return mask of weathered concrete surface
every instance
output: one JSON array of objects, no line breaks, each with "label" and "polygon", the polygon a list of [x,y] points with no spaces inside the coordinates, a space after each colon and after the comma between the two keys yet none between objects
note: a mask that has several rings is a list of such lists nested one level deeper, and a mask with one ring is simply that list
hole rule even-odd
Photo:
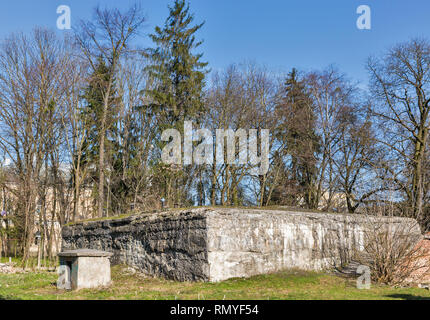
[{"label": "weathered concrete surface", "polygon": [[275,210],[199,208],[165,213],[139,215],[121,219],[79,223],[62,229],[63,249],[90,248],[109,251],[114,253],[112,261],[136,267],[146,274],[183,281],[187,280],[218,281],[234,277],[244,277],[296,267],[309,270],[318,270],[331,267],[348,261],[352,256],[361,251],[366,243],[366,232],[376,227],[390,230],[405,230],[405,235],[420,237],[420,229],[414,220],[401,218],[378,218],[360,215],[296,212]]},{"label": "weathered concrete surface", "polygon": [[108,251],[115,253],[111,261],[116,264],[121,263],[135,267],[147,274],[181,281],[192,280],[208,280],[209,270],[207,255],[207,239],[206,210],[192,210],[169,213],[147,214],[133,216],[123,219],[79,223],[73,226],[63,228],[62,232],[63,242],[63,250],[82,248],[90,248]]}]

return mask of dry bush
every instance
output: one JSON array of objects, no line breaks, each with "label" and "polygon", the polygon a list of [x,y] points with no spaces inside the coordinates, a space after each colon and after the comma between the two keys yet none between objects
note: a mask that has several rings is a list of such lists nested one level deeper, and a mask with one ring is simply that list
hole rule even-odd
[{"label": "dry bush", "polygon": [[411,280],[418,272],[425,273],[429,271],[427,265],[426,267],[430,251],[426,252],[419,244],[422,239],[418,223],[415,219],[405,218],[401,218],[393,215],[394,209],[390,206],[380,206],[376,211],[375,216],[368,216],[368,222],[364,231],[363,251],[357,254],[358,261],[362,264],[369,266],[371,270],[372,280],[379,283],[394,285],[402,285],[408,283],[419,281],[419,279]]}]

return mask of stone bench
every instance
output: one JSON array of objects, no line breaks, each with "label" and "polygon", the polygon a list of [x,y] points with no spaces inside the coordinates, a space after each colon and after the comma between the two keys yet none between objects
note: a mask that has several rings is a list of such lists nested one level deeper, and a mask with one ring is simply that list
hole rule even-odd
[{"label": "stone bench", "polygon": [[110,258],[113,254],[109,252],[87,249],[79,249],[77,250],[71,250],[58,253],[60,259],[59,276],[57,283],[57,288],[65,290],[77,290],[85,288],[95,288],[109,285],[111,281]]}]

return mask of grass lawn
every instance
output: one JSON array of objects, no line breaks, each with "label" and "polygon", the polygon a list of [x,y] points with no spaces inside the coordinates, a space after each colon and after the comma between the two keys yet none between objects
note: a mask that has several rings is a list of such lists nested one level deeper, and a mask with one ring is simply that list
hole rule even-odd
[{"label": "grass lawn", "polygon": [[411,288],[393,288],[385,286],[374,286],[369,290],[360,290],[355,287],[355,281],[321,273],[292,270],[273,274],[257,276],[247,279],[233,279],[217,283],[204,283],[178,282],[159,279],[147,278],[137,275],[127,274],[123,266],[116,266],[112,268],[112,287],[96,290],[64,291],[57,290],[55,284],[57,277],[56,272],[48,272],[17,274],[0,274],[0,299],[121,299],[177,299],[181,300],[190,299],[220,300],[251,299],[387,299],[430,299],[430,293],[427,289]]}]

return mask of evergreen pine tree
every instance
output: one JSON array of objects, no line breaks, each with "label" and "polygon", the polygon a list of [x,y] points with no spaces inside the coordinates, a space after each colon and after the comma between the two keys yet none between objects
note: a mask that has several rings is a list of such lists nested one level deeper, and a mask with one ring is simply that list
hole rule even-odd
[{"label": "evergreen pine tree", "polygon": [[[149,74],[154,81],[153,89],[148,91],[151,101],[149,107],[158,120],[160,135],[166,128],[175,128],[183,134],[183,120],[193,120],[199,123],[199,116],[203,114],[204,106],[202,99],[207,62],[201,62],[202,54],[192,52],[203,43],[196,40],[195,33],[202,27],[203,23],[192,26],[194,17],[189,11],[189,5],[183,0],[175,0],[173,6],[169,8],[169,15],[162,29],[157,26],[154,34],[149,35],[157,47],[149,51],[152,63],[148,68]],[[186,189],[187,181],[190,177],[190,168],[185,168],[173,166],[166,166],[159,163],[156,169],[160,186],[163,191],[163,197],[167,199],[167,206],[182,205],[190,201],[190,190]],[[159,138],[158,147],[161,151],[165,144]]]},{"label": "evergreen pine tree", "polygon": [[177,123],[189,119],[195,119],[203,110],[202,94],[203,90],[207,63],[201,61],[202,54],[194,54],[193,50],[197,48],[201,45],[202,41],[196,41],[195,34],[203,25],[204,23],[193,26],[191,24],[195,17],[189,13],[189,5],[183,0],[175,0],[173,7],[169,7],[169,16],[166,20],[163,28],[156,26],[154,34],[150,35],[151,38],[156,45],[155,49],[150,50],[150,56],[153,64],[149,67],[149,71],[152,77],[155,81],[155,85],[154,89],[149,91],[152,102],[151,106],[154,112],[161,113],[162,122],[169,125],[174,125],[181,129],[181,125]]},{"label": "evergreen pine tree", "polygon": [[286,151],[291,158],[290,171],[291,175],[289,181],[297,186],[289,189],[297,189],[303,196],[307,207],[313,209],[317,206],[315,195],[315,182],[317,178],[317,173],[316,164],[318,153],[320,152],[319,139],[315,129],[315,118],[312,101],[307,92],[305,83],[299,77],[296,69],[293,69],[289,74],[285,82],[284,91],[281,102],[278,106],[278,111],[285,123],[277,129],[277,134],[279,139],[284,140],[286,147]]},{"label": "evergreen pine tree", "polygon": [[105,87],[111,76],[109,68],[101,57],[99,57],[94,71],[91,76],[87,87],[84,93],[83,97],[87,103],[81,111],[81,117],[87,129],[87,136],[84,142],[84,151],[82,157],[82,164],[88,167],[91,180],[96,182],[99,178],[98,175],[99,167],[100,143],[102,136],[104,140],[104,150],[106,154],[103,170],[107,168],[109,163],[112,163],[113,156],[118,153],[117,146],[117,129],[115,125],[118,117],[118,105],[116,102],[116,91],[112,89],[109,101],[109,109],[106,115],[106,120],[105,127],[102,129],[103,105],[103,96],[106,91]]}]

